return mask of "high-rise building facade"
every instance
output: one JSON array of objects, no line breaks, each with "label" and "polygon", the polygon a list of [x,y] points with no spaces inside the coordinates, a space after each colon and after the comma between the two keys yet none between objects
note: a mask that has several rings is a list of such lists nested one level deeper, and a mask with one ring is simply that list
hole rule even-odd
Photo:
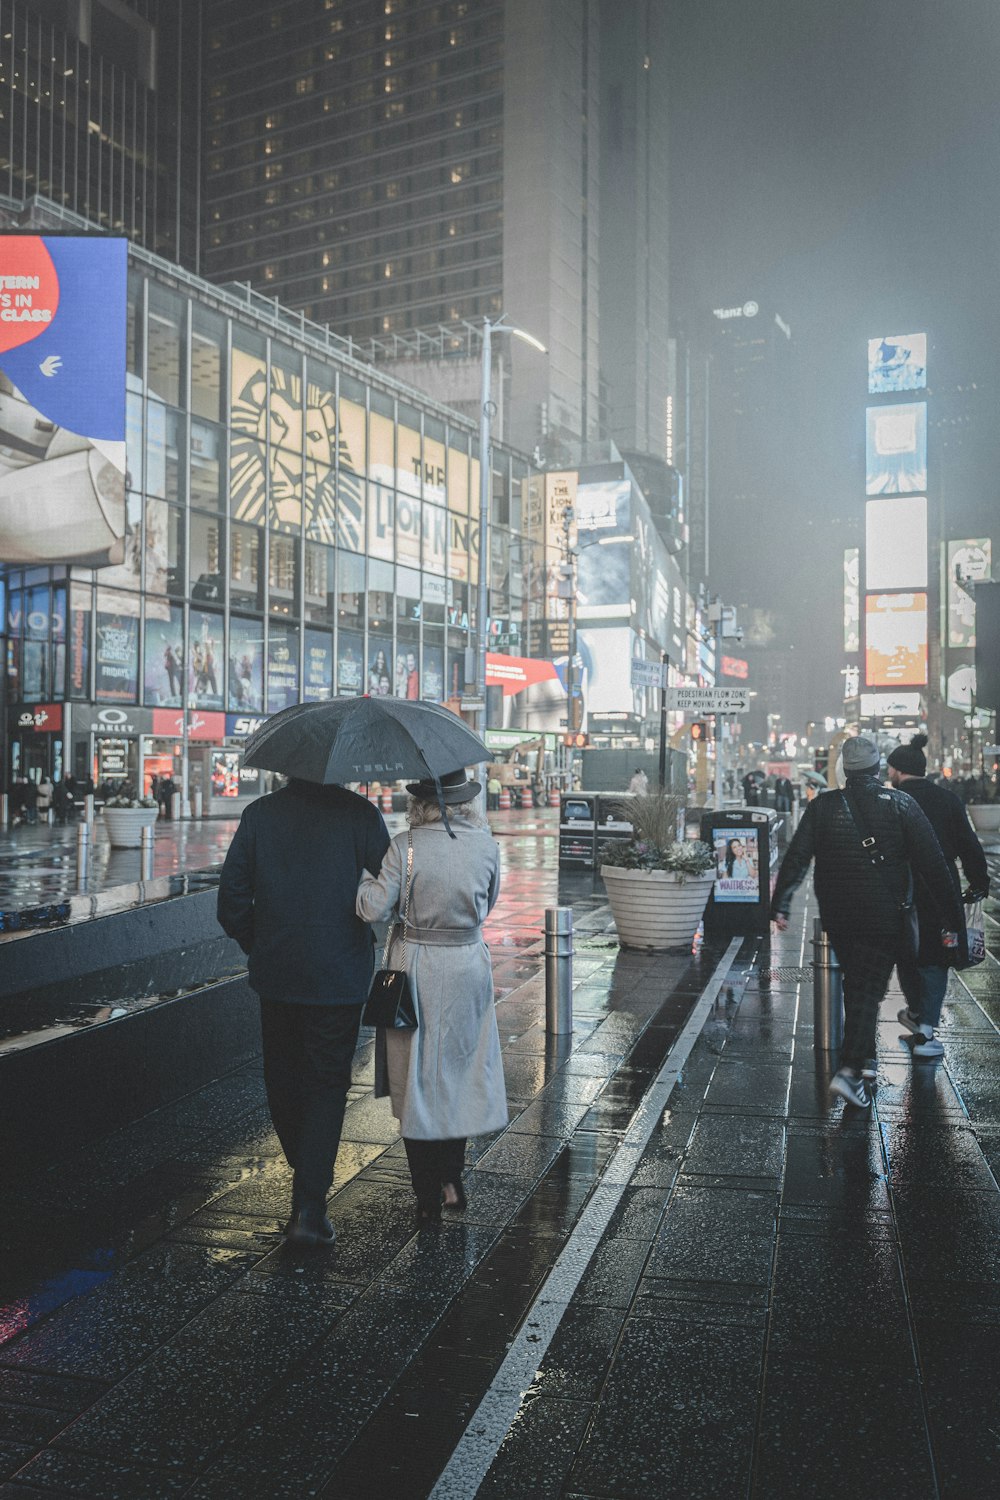
[{"label": "high-rise building facade", "polygon": [[0,0],[0,193],[18,202],[37,195],[196,271],[199,257],[200,29],[201,0]]},{"label": "high-rise building facade", "polygon": [[[515,445],[559,457],[567,444],[612,436],[620,447],[664,456],[667,344],[664,7],[642,0],[623,8],[601,0],[358,0],[207,0],[205,58],[204,270],[213,280],[245,282],[368,346],[372,357],[428,366],[405,375],[434,394],[462,401],[450,356],[462,353],[464,325],[502,313],[546,344],[546,355],[518,347],[503,352],[504,433]],[[464,384],[475,393],[474,355]]]}]

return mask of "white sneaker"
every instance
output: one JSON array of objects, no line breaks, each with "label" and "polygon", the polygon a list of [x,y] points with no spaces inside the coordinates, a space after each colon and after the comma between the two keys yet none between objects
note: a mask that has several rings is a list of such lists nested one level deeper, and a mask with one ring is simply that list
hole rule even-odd
[{"label": "white sneaker", "polygon": [[831,1093],[862,1109],[870,1108],[870,1099],[865,1086],[864,1080],[860,1074],[850,1069],[842,1068],[831,1079],[829,1087]]},{"label": "white sneaker", "polygon": [[910,1010],[909,1007],[905,1007],[898,1012],[897,1017],[899,1024],[906,1028],[915,1034],[921,1030],[921,1025],[918,1015]]},{"label": "white sneaker", "polygon": [[924,1058],[937,1058],[943,1056],[944,1049],[942,1044],[935,1034],[934,1028],[928,1025],[921,1025],[912,1048],[913,1057]]}]

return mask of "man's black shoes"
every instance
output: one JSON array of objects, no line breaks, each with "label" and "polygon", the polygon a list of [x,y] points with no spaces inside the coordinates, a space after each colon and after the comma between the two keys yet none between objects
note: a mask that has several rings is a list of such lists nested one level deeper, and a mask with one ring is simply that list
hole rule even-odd
[{"label": "man's black shoes", "polygon": [[321,1210],[305,1207],[294,1212],[286,1228],[286,1241],[297,1245],[328,1246],[333,1244],[336,1236],[334,1228]]}]

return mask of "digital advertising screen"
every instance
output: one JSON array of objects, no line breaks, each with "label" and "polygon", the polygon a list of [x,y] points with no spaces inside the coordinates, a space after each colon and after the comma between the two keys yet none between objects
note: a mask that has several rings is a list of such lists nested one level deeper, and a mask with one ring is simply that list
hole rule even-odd
[{"label": "digital advertising screen", "polygon": [[889,495],[925,492],[927,488],[927,412],[924,403],[907,403],[866,408],[866,494],[871,495]]},{"label": "digital advertising screen", "polygon": [[928,581],[927,519],[927,501],[923,496],[895,497],[871,500],[866,503],[865,559],[866,590],[926,589]]},{"label": "digital advertising screen", "polygon": [[752,827],[740,828],[729,828],[714,829],[713,842],[716,864],[716,875],[714,887],[714,898],[717,903],[754,903],[760,900],[760,851],[758,830]]},{"label": "digital advertising screen", "polygon": [[0,234],[0,555],[8,562],[40,563],[63,562],[99,567],[123,562],[126,533],[126,345],[127,241],[118,238]]},{"label": "digital advertising screen", "polygon": [[973,583],[990,579],[992,562],[990,537],[948,541],[946,552],[948,646],[954,648],[974,646],[976,642],[976,609],[974,592],[961,587],[961,582]]},{"label": "digital advertising screen", "polygon": [[927,595],[923,592],[868,594],[865,603],[865,653],[866,667],[865,686],[872,687],[924,686],[927,682]]},{"label": "digital advertising screen", "polygon": [[926,389],[927,333],[918,333],[909,335],[892,335],[868,340],[868,389],[870,394],[885,394]]}]

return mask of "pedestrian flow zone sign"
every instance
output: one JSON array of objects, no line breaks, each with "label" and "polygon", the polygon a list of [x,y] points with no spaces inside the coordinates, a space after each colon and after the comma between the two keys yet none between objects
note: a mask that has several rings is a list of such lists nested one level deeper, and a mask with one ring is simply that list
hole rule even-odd
[{"label": "pedestrian flow zone sign", "polygon": [[672,710],[695,714],[710,713],[745,713],[749,711],[749,690],[744,687],[721,687],[707,688],[675,687],[667,690],[667,707]]},{"label": "pedestrian flow zone sign", "polygon": [[666,686],[666,663],[645,661],[634,657],[631,662],[631,686],[641,688],[661,688]]}]

